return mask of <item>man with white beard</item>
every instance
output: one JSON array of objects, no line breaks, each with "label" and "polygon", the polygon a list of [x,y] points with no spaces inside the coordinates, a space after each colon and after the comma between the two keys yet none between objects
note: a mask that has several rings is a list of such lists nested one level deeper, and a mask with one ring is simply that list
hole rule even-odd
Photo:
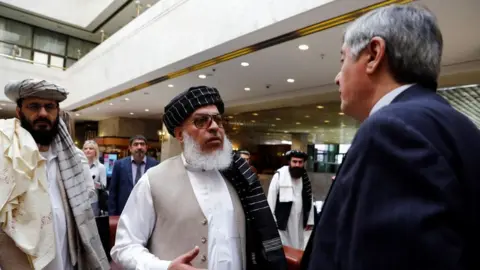
[{"label": "man with white beard", "polygon": [[203,86],[191,88],[175,97],[165,108],[163,121],[169,132],[173,136],[181,143],[183,151],[181,155],[171,158],[152,168],[141,178],[133,190],[121,215],[118,226],[115,245],[112,250],[112,258],[126,269],[145,269],[186,270],[191,269],[228,270],[287,269],[285,256],[275,222],[260,184],[247,162],[232,152],[232,146],[225,134],[222,116],[224,105],[216,88]]}]

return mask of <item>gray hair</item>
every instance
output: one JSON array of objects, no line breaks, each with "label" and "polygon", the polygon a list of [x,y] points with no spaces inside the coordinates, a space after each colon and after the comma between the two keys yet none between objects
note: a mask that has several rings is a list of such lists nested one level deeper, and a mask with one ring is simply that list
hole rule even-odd
[{"label": "gray hair", "polygon": [[417,5],[407,4],[409,5],[392,5],[372,11],[364,15],[352,23],[347,29],[344,36],[344,45],[350,49],[353,58],[356,59],[359,55],[368,45],[373,37],[381,37],[386,42],[386,56],[390,70],[395,80],[399,83],[416,83],[428,88],[436,89],[441,66],[441,61],[443,46],[443,39],[434,14],[425,8]]}]

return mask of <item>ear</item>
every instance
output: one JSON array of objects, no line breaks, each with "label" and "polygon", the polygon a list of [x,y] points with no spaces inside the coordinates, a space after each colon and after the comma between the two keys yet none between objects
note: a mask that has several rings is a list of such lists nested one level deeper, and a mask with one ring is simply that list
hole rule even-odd
[{"label": "ear", "polygon": [[17,105],[16,110],[16,116],[19,120],[21,118],[20,115],[20,109]]},{"label": "ear", "polygon": [[176,127],[174,130],[174,134],[176,139],[181,143],[183,143],[184,138],[183,137],[183,131],[182,133],[183,129],[180,127]]},{"label": "ear", "polygon": [[367,46],[366,51],[368,55],[368,64],[367,62],[366,70],[367,74],[372,74],[376,72],[380,67],[385,57],[386,47],[386,43],[384,39],[379,37],[374,37]]}]

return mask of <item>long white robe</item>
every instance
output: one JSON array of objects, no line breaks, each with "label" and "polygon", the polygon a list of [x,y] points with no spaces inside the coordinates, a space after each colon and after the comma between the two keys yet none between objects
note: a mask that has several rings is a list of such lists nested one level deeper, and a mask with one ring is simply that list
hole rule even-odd
[{"label": "long white robe", "polygon": [[[295,248],[296,249],[304,250],[307,240],[305,236],[310,234],[305,232],[303,225],[303,208],[302,191],[303,183],[301,178],[296,179],[292,179],[293,193],[294,198],[292,204],[292,206],[288,221],[286,231],[279,230],[279,232],[283,245]],[[267,199],[273,214],[275,217],[275,210],[277,202],[277,197],[279,190],[279,175],[277,172],[273,177],[269,187],[269,190]],[[308,225],[314,225],[313,200],[307,224]]]}]

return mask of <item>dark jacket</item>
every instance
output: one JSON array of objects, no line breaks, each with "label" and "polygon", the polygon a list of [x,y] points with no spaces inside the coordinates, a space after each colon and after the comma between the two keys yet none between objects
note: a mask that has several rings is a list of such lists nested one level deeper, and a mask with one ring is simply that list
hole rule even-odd
[{"label": "dark jacket", "polygon": [[441,97],[432,91],[415,85],[403,92],[389,105],[381,109],[368,118],[360,127],[332,186],[323,207],[310,248],[312,253],[304,257],[309,259],[308,270],[397,270],[433,269],[437,270],[458,269],[480,269],[480,133],[477,127],[466,117],[454,109]]},{"label": "dark jacket", "polygon": [[[121,214],[124,208],[130,194],[134,186],[133,182],[132,165],[131,155],[122,159],[116,161],[114,165],[110,182],[109,187],[109,192],[108,211],[110,216],[116,216]],[[151,157],[147,157],[146,162],[145,168],[145,172],[151,167],[156,166],[159,162]]]}]

